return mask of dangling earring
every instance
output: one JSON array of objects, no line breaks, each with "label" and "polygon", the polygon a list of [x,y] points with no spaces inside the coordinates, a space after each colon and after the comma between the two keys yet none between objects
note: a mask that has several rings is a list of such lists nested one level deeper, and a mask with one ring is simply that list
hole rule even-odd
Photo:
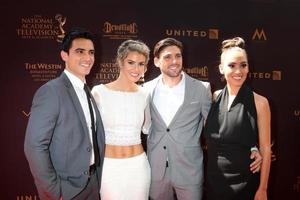
[{"label": "dangling earring", "polygon": [[143,85],[144,81],[145,83],[144,76],[143,74],[137,82],[138,85]]}]

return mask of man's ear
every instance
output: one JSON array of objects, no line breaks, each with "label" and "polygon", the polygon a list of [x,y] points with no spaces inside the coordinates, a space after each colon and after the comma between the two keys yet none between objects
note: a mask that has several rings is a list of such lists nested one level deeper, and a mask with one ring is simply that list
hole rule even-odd
[{"label": "man's ear", "polygon": [[61,51],[60,54],[63,61],[67,61],[68,57],[68,53],[64,51]]},{"label": "man's ear", "polygon": [[154,65],[159,68],[159,59],[156,57],[154,57]]},{"label": "man's ear", "polygon": [[223,67],[220,63],[219,68],[219,70],[221,74],[224,74]]}]

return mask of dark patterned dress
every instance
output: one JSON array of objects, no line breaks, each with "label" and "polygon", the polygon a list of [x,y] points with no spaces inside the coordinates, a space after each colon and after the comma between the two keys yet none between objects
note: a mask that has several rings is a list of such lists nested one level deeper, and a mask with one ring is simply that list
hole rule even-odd
[{"label": "dark patterned dress", "polygon": [[259,174],[257,173],[253,174],[250,170],[250,163],[253,161],[249,158],[251,153],[250,149],[256,145],[258,140],[257,121],[257,116],[253,92],[249,87],[243,84],[233,102],[229,110],[227,108],[229,98],[227,87],[224,88],[213,103],[206,122],[204,133],[207,145],[207,155],[208,153],[206,171],[206,195],[209,200],[253,200],[254,196],[259,184]]}]

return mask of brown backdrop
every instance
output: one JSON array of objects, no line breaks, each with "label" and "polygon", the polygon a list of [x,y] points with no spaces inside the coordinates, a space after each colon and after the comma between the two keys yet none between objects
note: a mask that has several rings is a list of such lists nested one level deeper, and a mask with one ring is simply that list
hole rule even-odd
[{"label": "brown backdrop", "polygon": [[[247,0],[242,5],[240,1],[219,1],[215,0],[205,1],[188,0],[180,3],[166,1],[162,4],[156,1],[142,5],[139,1],[111,1],[99,3],[97,0],[44,2],[35,0],[19,3],[8,0],[1,3],[1,58],[2,63],[1,82],[1,118],[1,194],[0,199],[10,199],[25,200],[38,199],[31,174],[24,156],[23,149],[24,136],[33,95],[37,88],[47,81],[56,77],[60,74],[64,67],[59,55],[59,45],[64,32],[75,26],[83,26],[97,34],[96,63],[88,80],[91,86],[96,84],[109,82],[117,77],[118,70],[114,64],[114,58],[117,46],[124,40],[129,38],[142,40],[152,48],[157,41],[166,37],[174,37],[182,41],[185,46],[184,59],[184,66],[187,73],[201,80],[209,81],[213,85],[213,90],[222,88],[224,84],[217,70],[219,59],[219,48],[221,40],[236,36],[241,36],[246,40],[251,70],[249,78],[255,91],[267,97],[270,101],[272,113],[272,138],[274,155],[271,170],[269,190],[271,200],[292,199],[299,199],[300,185],[300,132],[300,98],[299,79],[300,70],[299,63],[300,25],[299,21],[300,5],[299,0]],[[151,60],[146,76],[146,80],[151,79],[160,73]]]}]

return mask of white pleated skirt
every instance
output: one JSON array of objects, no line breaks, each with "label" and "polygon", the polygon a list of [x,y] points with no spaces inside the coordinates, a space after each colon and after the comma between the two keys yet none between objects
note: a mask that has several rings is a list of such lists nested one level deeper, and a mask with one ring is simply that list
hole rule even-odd
[{"label": "white pleated skirt", "polygon": [[118,159],[114,158],[104,158],[101,187],[100,191],[101,199],[104,200],[148,200],[150,183],[150,166],[145,152],[134,157]]}]

